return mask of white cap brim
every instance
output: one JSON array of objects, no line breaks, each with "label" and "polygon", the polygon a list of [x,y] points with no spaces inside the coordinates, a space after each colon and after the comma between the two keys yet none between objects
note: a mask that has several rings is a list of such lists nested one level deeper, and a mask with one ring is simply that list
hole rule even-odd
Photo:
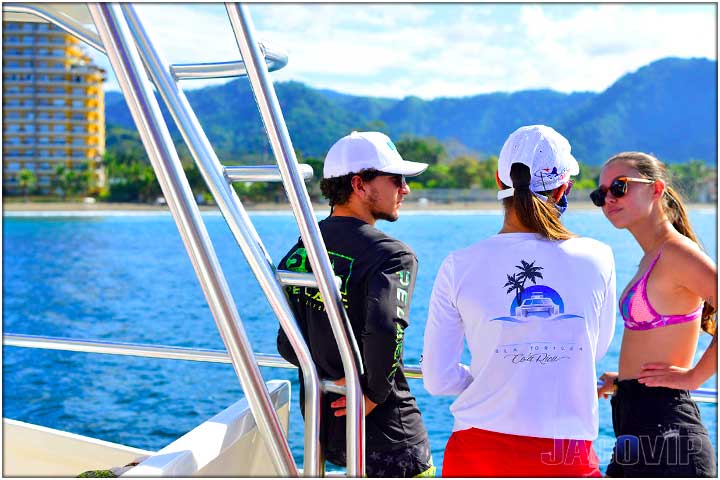
[{"label": "white cap brim", "polygon": [[388,166],[379,170],[385,173],[397,174],[401,174],[407,176],[415,176],[420,174],[428,168],[428,164],[425,163],[408,161],[403,160],[402,162],[398,162]]},{"label": "white cap brim", "polygon": [[414,176],[420,174],[428,168],[427,163],[413,162],[404,160],[388,136],[380,132],[359,132],[355,131],[335,142],[326,155],[323,170],[324,178],[340,177],[352,173],[358,173],[364,170],[371,169],[390,174],[400,174],[408,176]]}]

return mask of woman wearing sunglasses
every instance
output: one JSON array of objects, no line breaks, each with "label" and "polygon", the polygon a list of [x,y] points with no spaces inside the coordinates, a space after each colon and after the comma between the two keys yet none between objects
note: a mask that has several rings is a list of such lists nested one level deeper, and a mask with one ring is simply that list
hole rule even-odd
[{"label": "woman wearing sunglasses", "polygon": [[[644,252],[636,274],[620,298],[620,310],[625,326],[621,347],[618,372],[606,372],[601,378],[605,384],[597,392],[606,397],[614,391],[611,401],[613,425],[617,440],[607,475],[613,477],[675,476],[686,477],[716,476],[716,462],[707,430],[702,424],[697,406],[690,398],[688,390],[696,389],[717,371],[717,334],[713,314],[716,308],[717,268],[711,259],[701,250],[680,197],[669,185],[664,165],[653,156],[637,152],[619,153],[609,159],[602,169],[599,188],[591,193],[591,198],[615,227],[628,229]],[[691,367],[701,329],[714,335],[709,347],[697,364]]]},{"label": "woman wearing sunglasses", "polygon": [[[498,198],[503,202],[505,217],[499,233],[451,254],[443,261],[433,287],[424,339],[422,367],[425,388],[433,395],[458,395],[451,408],[455,420],[452,434],[446,446],[442,472],[444,477],[570,477],[601,476],[592,443],[598,434],[598,410],[596,361],[603,357],[612,339],[615,323],[615,268],[611,249],[597,240],[575,236],[564,227],[559,217],[566,208],[570,177],[580,170],[567,140],[551,127],[535,125],[520,128],[507,138],[498,158]],[[461,364],[464,338],[472,355],[470,365]]]}]

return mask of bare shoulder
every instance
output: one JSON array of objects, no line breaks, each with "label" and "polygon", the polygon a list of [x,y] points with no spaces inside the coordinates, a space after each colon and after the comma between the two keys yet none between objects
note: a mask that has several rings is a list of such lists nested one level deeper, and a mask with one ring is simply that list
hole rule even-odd
[{"label": "bare shoulder", "polygon": [[685,236],[678,235],[672,239],[667,241],[663,247],[662,257],[664,257],[665,263],[669,263],[677,267],[689,266],[707,264],[713,264],[712,260],[700,247],[700,246]]},{"label": "bare shoulder", "polygon": [[686,237],[679,236],[668,241],[664,246],[661,260],[665,268],[671,269],[678,285],[682,285],[686,287],[698,281],[707,281],[709,278],[717,276],[717,268],[714,261],[694,242]]}]

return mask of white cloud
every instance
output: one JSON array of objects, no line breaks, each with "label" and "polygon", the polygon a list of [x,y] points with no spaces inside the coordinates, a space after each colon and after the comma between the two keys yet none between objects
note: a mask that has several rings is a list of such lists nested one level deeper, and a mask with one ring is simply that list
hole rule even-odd
[{"label": "white cloud", "polygon": [[205,61],[226,61],[240,58],[229,21],[223,4],[208,4],[200,8],[191,4],[137,4],[136,8],[151,38],[161,46],[161,50],[168,61],[172,63],[187,63]]},{"label": "white cloud", "polygon": [[630,5],[612,4],[586,7],[573,15],[560,19],[553,18],[550,13],[559,6],[526,6],[522,8],[520,20],[527,33],[529,51],[527,56],[540,61],[531,61],[525,72],[529,75],[540,70],[549,87],[562,91],[585,90],[604,90],[622,75],[660,58],[670,56],[715,58],[715,33],[714,16],[708,7],[701,11],[680,13],[669,10],[662,5]]},{"label": "white cloud", "polygon": [[[286,68],[272,75],[277,80],[299,80],[315,87],[362,95],[401,97],[415,95],[427,98],[535,88],[549,88],[564,92],[585,90],[602,91],[623,75],[657,59],[669,56],[715,58],[715,11],[712,5],[625,4],[589,5],[551,4],[456,5],[402,4],[254,4],[249,7],[260,37],[288,50],[290,61]],[[147,4],[136,7],[146,21],[148,30],[170,62],[217,61],[239,59],[239,54],[222,4],[193,5],[189,4]],[[193,88],[206,82],[185,82]]]}]

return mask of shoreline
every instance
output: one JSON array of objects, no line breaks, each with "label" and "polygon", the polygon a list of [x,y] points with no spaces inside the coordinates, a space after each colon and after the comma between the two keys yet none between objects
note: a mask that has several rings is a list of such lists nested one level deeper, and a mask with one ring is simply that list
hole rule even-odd
[{"label": "shoreline", "polygon": [[[111,203],[99,202],[92,204],[86,204],[79,202],[10,202],[3,204],[3,213],[9,212],[30,214],[43,212],[54,213],[103,212],[157,213],[170,212],[168,205],[158,205],[131,203]],[[432,203],[420,205],[416,202],[407,202],[402,205],[401,212],[446,211],[450,210],[455,211],[471,210],[478,211],[497,211],[501,210],[500,202],[463,202],[443,204],[439,203]],[[289,203],[243,203],[244,208],[249,212],[262,212],[291,213],[291,207]],[[202,205],[198,207],[202,213],[211,212],[221,213],[216,205]],[[329,210],[328,204],[312,203],[313,211],[320,212]],[[588,206],[592,206],[588,201]]]},{"label": "shoreline", "polygon": [[[170,213],[169,208],[165,205],[156,205],[132,203],[111,203],[99,202],[91,204],[87,204],[80,202],[3,202],[3,216],[7,213],[29,215],[55,213],[59,214],[72,213],[114,212],[118,214],[122,212],[135,213]],[[439,213],[444,211],[455,212],[470,212],[474,211],[485,212],[502,211],[501,202],[489,201],[479,202],[430,203],[422,205],[416,202],[406,202],[401,208],[401,212],[435,212]],[[257,203],[243,205],[248,212],[260,212],[291,213],[290,203]],[[569,211],[600,211],[590,201],[571,201]],[[701,204],[695,203],[686,205],[689,210],[710,210],[717,211],[717,204],[706,203]],[[219,208],[214,205],[203,205],[199,207],[201,212],[215,212],[220,215]],[[313,211],[320,212],[329,210],[328,204],[312,203]]]}]

